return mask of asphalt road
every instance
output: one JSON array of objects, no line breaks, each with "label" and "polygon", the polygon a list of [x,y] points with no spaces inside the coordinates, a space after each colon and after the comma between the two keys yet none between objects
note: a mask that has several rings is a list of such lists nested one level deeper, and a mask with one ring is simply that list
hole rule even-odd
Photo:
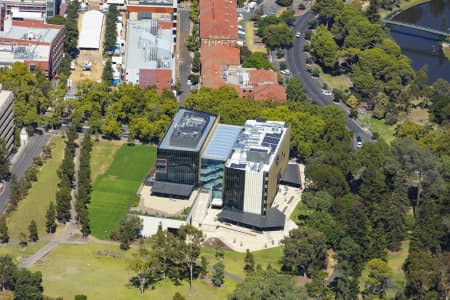
[{"label": "asphalt road", "polygon": [[292,48],[288,50],[286,61],[291,73],[302,81],[304,89],[311,101],[316,103],[320,106],[331,105],[336,105],[346,111],[346,126],[353,132],[354,136],[361,136],[363,141],[368,141],[372,138],[370,132],[364,129],[353,119],[349,118],[348,113],[349,113],[348,109],[345,105],[334,102],[332,96],[326,96],[320,93],[322,88],[320,82],[306,71],[306,61],[303,49],[304,42],[303,35],[308,27],[308,22],[313,16],[313,12],[306,12],[304,15],[297,17],[294,27],[294,32],[302,32],[302,37],[296,39]]},{"label": "asphalt road", "polygon": [[178,11],[179,31],[178,36],[179,41],[178,43],[179,49],[177,49],[179,62],[179,79],[181,83],[182,87],[182,92],[178,97],[178,101],[180,104],[184,103],[186,97],[189,93],[191,88],[187,83],[188,77],[191,71],[191,59],[189,51],[186,46],[187,41],[189,37],[190,29],[189,9],[184,8],[180,8]]},{"label": "asphalt road", "polygon": [[[25,172],[33,163],[33,158],[37,156],[41,153],[43,146],[47,143],[51,136],[50,134],[46,133],[42,135],[35,135],[30,138],[24,149],[20,154],[16,161],[11,167],[11,173],[15,175],[19,179],[23,176]],[[0,214],[4,211],[9,201],[10,191],[11,193],[9,181],[5,187],[4,191],[0,196]]]}]

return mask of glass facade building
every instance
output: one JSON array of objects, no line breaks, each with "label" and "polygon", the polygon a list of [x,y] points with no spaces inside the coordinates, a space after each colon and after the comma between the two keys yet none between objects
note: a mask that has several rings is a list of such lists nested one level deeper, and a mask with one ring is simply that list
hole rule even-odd
[{"label": "glass facade building", "polygon": [[245,170],[236,169],[232,168],[225,168],[224,173],[224,178],[226,182],[226,187],[223,193],[223,208],[235,211],[244,211],[245,182]]},{"label": "glass facade building", "polygon": [[210,189],[212,192],[212,198],[222,199],[223,180],[224,166],[224,161],[221,161],[209,159],[202,159],[201,164],[200,179],[202,188]]},{"label": "glass facade building", "polygon": [[199,180],[200,176],[200,155],[205,145],[209,135],[213,132],[217,121],[217,117],[203,112],[196,111],[185,109],[179,109],[157,150],[156,173],[156,182],[165,182],[186,185],[190,185],[197,188],[200,184]]},{"label": "glass facade building", "polygon": [[198,186],[199,152],[196,152],[164,149],[158,149],[156,167],[157,167],[156,178],[157,181],[161,181]]}]

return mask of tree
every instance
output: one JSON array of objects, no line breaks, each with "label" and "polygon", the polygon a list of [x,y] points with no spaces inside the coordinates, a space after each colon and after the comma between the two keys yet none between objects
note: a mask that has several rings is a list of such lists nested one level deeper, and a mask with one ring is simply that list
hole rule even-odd
[{"label": "tree", "polygon": [[326,266],[326,253],[327,249],[324,235],[320,232],[309,228],[304,228],[300,229],[295,229],[290,231],[288,237],[284,238],[281,242],[284,246],[283,250],[284,254],[280,261],[282,265],[283,270],[297,274],[301,274],[305,276],[311,276],[316,271],[320,270]]},{"label": "tree", "polygon": [[316,57],[320,64],[326,68],[333,69],[335,68],[337,61],[337,53],[338,47],[331,34],[324,26],[319,26],[315,34],[312,38],[311,43]]},{"label": "tree", "polygon": [[244,259],[245,264],[244,265],[244,271],[247,273],[253,272],[255,269],[255,263],[253,255],[249,250],[248,248],[246,251],[246,255]]},{"label": "tree", "polygon": [[[176,244],[177,242],[173,234],[166,230],[163,230],[161,224],[158,226],[158,230],[156,234],[153,238],[152,249],[153,256],[158,265],[157,264],[156,269],[162,278],[164,283],[166,281],[166,277],[171,272],[170,268],[176,268],[174,261],[177,255],[176,254],[177,249]],[[172,273],[177,273],[176,271]],[[202,261],[203,264],[203,258]]]},{"label": "tree", "polygon": [[257,269],[256,271],[248,274],[243,282],[237,285],[236,289],[234,291],[229,297],[230,300],[255,300],[278,299],[289,300],[308,299],[300,296],[300,290],[296,287],[294,277],[292,276],[277,273],[274,269],[260,270]]},{"label": "tree", "polygon": [[[155,262],[150,252],[146,249],[141,246],[140,250],[139,250],[138,254],[134,255],[133,259],[129,266],[132,271],[137,275],[134,277],[138,279],[141,295],[143,295],[146,287],[151,283],[154,282],[157,275],[154,271]],[[132,279],[129,281],[133,281],[133,277]]]},{"label": "tree", "polygon": [[213,283],[216,287],[220,287],[223,285],[224,281],[224,273],[225,267],[222,261],[218,261],[213,267],[212,281]]},{"label": "tree", "polygon": [[137,239],[141,235],[141,231],[143,226],[142,221],[138,216],[132,215],[126,215],[122,220],[119,227],[120,245],[121,250],[129,250],[129,243]]},{"label": "tree", "polygon": [[108,59],[105,64],[102,75],[102,81],[109,85],[113,84],[112,83],[113,77],[113,71],[112,66],[111,59]]},{"label": "tree", "polygon": [[289,81],[289,82],[286,88],[287,99],[291,101],[306,101],[306,97],[304,89],[301,80],[296,77],[292,77]]},{"label": "tree", "polygon": [[366,15],[369,20],[372,24],[375,24],[379,22],[380,16],[378,12],[379,4],[378,0],[370,0],[370,4],[366,12]]},{"label": "tree", "polygon": [[348,185],[344,176],[338,168],[331,166],[323,164],[311,164],[306,168],[305,175],[308,181],[307,184],[311,189],[316,190],[322,190],[327,192],[331,195],[335,197],[346,194],[349,190]]},{"label": "tree", "polygon": [[64,25],[65,21],[65,20],[64,16],[58,15],[55,16],[50,18],[48,18],[47,23],[49,24]]},{"label": "tree", "polygon": [[2,291],[9,290],[13,290],[15,285],[17,269],[17,267],[14,263],[12,257],[8,256],[0,256],[0,286]]},{"label": "tree", "polygon": [[325,18],[327,23],[327,27],[328,27],[334,18],[335,16],[339,14],[343,7],[343,3],[341,1],[333,0],[319,0],[314,3],[313,7],[313,11],[318,12],[321,18]]},{"label": "tree", "polygon": [[28,227],[29,231],[29,234],[28,239],[32,242],[37,242],[35,241],[39,240],[38,234],[37,225],[34,219],[32,219]]},{"label": "tree", "polygon": [[86,295],[78,294],[80,295],[75,295],[74,300],[86,300],[88,299]]},{"label": "tree", "polygon": [[111,138],[115,138],[119,136],[121,131],[120,125],[117,121],[113,116],[108,116],[105,121],[102,127],[101,128],[102,133],[106,136]]},{"label": "tree", "polygon": [[448,96],[450,93],[450,83],[443,79],[438,79],[432,86],[432,91],[430,99],[431,101],[430,111],[434,121],[439,124],[450,121],[450,97]]},{"label": "tree", "polygon": [[6,221],[7,220],[3,217],[0,217],[0,243],[8,243],[9,239],[8,228]]},{"label": "tree", "polygon": [[267,59],[267,55],[261,52],[253,52],[243,63],[243,67],[246,68],[268,69],[271,69],[272,65],[270,63]]},{"label": "tree", "polygon": [[315,299],[333,299],[333,297],[331,289],[327,286],[326,282],[326,278],[328,274],[326,271],[318,271],[320,272],[315,272],[312,277],[312,282],[306,284],[307,291],[309,296],[314,298]]},{"label": "tree", "polygon": [[368,273],[368,277],[365,283],[365,294],[371,295],[378,296],[382,298],[384,297],[388,287],[388,283],[392,275],[392,271],[385,261],[376,258],[371,260],[367,263]]},{"label": "tree", "polygon": [[39,300],[43,299],[42,275],[41,272],[31,272],[26,269],[22,269],[17,272],[17,278],[15,286],[15,300],[31,300],[29,299]]},{"label": "tree", "polygon": [[27,238],[25,233],[21,232],[19,235],[19,245],[21,248],[25,248],[28,244]]},{"label": "tree", "polygon": [[8,152],[6,148],[6,143],[4,139],[2,138],[0,138],[0,181],[4,180],[8,177],[10,164],[8,160]]},{"label": "tree", "polygon": [[281,23],[268,25],[264,30],[263,35],[263,40],[266,46],[270,48],[270,49],[285,48],[291,47],[294,41],[294,33],[285,22]]},{"label": "tree", "polygon": [[205,278],[208,273],[208,261],[206,257],[205,256],[201,256],[201,261],[199,273],[199,277],[201,278]]},{"label": "tree", "polygon": [[176,292],[173,297],[172,300],[185,300],[187,299],[178,292]]},{"label": "tree", "polygon": [[194,54],[194,57],[192,61],[192,72],[196,73],[199,72],[200,72],[201,64],[200,56],[200,52],[196,51]]},{"label": "tree", "polygon": [[179,228],[179,236],[182,241],[179,250],[182,255],[182,259],[184,263],[187,267],[189,272],[190,286],[190,292],[192,292],[193,269],[197,262],[197,260],[200,254],[200,246],[203,241],[203,235],[201,231],[190,225],[186,225]]}]

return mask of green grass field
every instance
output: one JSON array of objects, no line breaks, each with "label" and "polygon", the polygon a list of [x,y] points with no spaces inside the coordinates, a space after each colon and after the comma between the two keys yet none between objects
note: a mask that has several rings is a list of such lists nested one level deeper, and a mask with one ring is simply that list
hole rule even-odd
[{"label": "green grass field", "polygon": [[385,124],[384,120],[379,120],[368,115],[359,115],[358,117],[365,125],[369,127],[372,132],[377,132],[383,140],[389,144],[394,140],[394,136],[395,130],[396,125],[388,126],[390,125]]},{"label": "green grass field", "polygon": [[[282,256],[283,252],[282,247],[277,247],[268,249],[252,252],[255,260],[255,265],[259,264],[265,269],[270,263],[274,268],[278,269],[278,262]],[[243,269],[244,263],[245,253],[242,253],[230,251],[224,251],[224,262],[226,271],[245,279],[245,273]],[[209,260],[210,264],[214,264],[216,261],[215,256],[216,250],[208,248],[202,248],[202,254]]]},{"label": "green grass field", "polygon": [[28,226],[33,218],[36,221],[40,238],[46,234],[45,222],[46,218],[46,212],[51,201],[55,201],[57,186],[59,180],[56,172],[60,165],[63,157],[65,143],[61,137],[53,137],[52,140],[55,145],[52,154],[52,158],[46,162],[39,172],[38,177],[38,181],[33,183],[29,193],[19,204],[17,210],[11,214],[7,221],[10,238],[17,238],[21,232],[28,234]]},{"label": "green grass field", "polygon": [[[75,294],[86,294],[88,299],[107,300],[112,299],[116,300],[147,299],[172,299],[175,292],[179,292],[188,299],[209,299],[214,300],[227,299],[227,295],[233,291],[237,283],[226,277],[224,288],[215,288],[198,280],[194,280],[193,293],[189,296],[189,283],[184,281],[179,287],[168,281],[164,284],[159,282],[154,289],[147,289],[141,298],[138,288],[128,287],[128,281],[134,275],[128,266],[134,250],[123,252],[116,246],[92,244],[86,245],[60,245],[45,257],[42,263],[32,267],[31,271],[41,271],[43,275],[44,294],[53,297],[61,296],[65,299],[73,299]],[[105,256],[101,254],[102,251],[116,254],[120,257]]]},{"label": "green grass field", "polygon": [[93,183],[95,181],[96,177],[104,173],[108,168],[113,160],[115,154],[120,148],[123,144],[122,142],[114,141],[109,141],[101,140],[93,144],[93,150],[91,153],[91,178]]},{"label": "green grass field", "polygon": [[[388,250],[387,261],[388,265],[392,268],[392,280],[395,286],[394,288],[389,288],[387,292],[387,299],[393,299],[395,296],[397,290],[403,290],[406,284],[406,280],[404,272],[402,269],[404,263],[408,255],[409,251],[409,241],[403,241],[401,247],[400,251],[393,252]],[[368,274],[368,270],[364,269],[361,276],[359,281],[360,289],[363,290],[364,288],[364,283],[367,278]]]},{"label": "green grass field", "polygon": [[[92,233],[95,237],[103,239],[108,239],[112,231],[116,229],[121,219],[128,209],[131,202],[134,198],[139,186],[149,170],[154,163],[156,155],[156,148],[144,145],[138,145],[134,146],[122,145],[120,149],[115,153],[114,158],[111,164],[104,174],[98,176],[93,185],[89,207],[89,214],[91,225]],[[95,147],[93,153],[95,152]]]}]

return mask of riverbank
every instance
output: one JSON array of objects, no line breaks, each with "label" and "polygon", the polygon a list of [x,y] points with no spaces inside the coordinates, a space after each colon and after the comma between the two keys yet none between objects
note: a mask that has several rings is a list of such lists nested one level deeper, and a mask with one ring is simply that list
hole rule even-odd
[{"label": "riverbank", "polygon": [[381,18],[385,18],[388,15],[395,15],[403,11],[415,6],[432,1],[430,0],[408,0],[410,1],[405,0],[401,0],[399,7],[392,10],[380,9],[379,13],[380,13]]},{"label": "riverbank", "polygon": [[442,44],[441,44],[444,55],[446,56],[449,61],[450,61],[450,43],[446,42],[442,42]]}]

